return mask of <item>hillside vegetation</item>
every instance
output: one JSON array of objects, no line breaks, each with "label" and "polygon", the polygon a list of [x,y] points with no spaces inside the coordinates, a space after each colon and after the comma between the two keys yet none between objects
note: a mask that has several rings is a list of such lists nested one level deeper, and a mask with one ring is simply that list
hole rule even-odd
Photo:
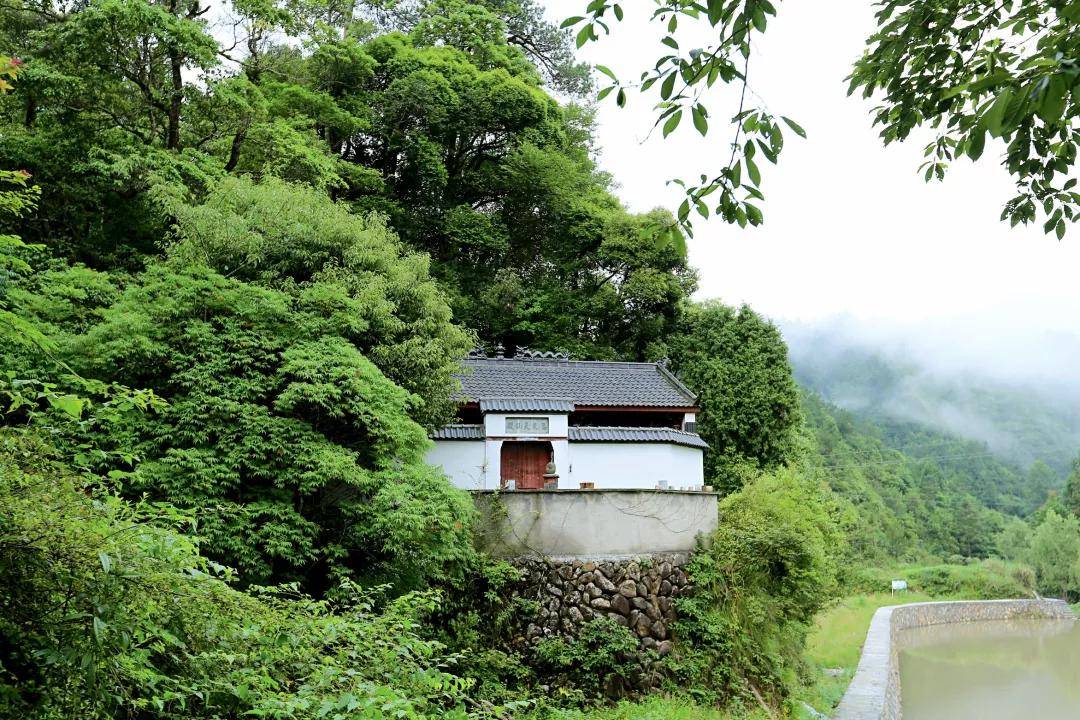
[{"label": "hillside vegetation", "polygon": [[[650,692],[674,698],[643,713],[789,715],[808,670],[804,649],[816,615],[876,563],[935,558],[966,562],[995,553],[1035,567],[1039,588],[1080,592],[1080,473],[1045,505],[1046,468],[1020,469],[938,429],[859,417],[798,389],[780,330],[752,309],[691,300],[697,282],[677,220],[665,211],[629,212],[596,162],[587,70],[575,62],[570,39],[530,0],[411,0],[390,4],[235,2],[215,13],[196,0],[37,0],[0,6],[0,49],[0,95],[0,716],[32,720],[263,717],[277,720],[570,717]],[[460,358],[477,345],[510,353],[524,346],[596,359],[661,360],[699,393],[707,479],[723,492],[719,527],[688,566],[696,592],[678,599],[674,646],[667,656],[639,650],[638,637],[607,617],[585,624],[574,637],[515,644],[514,625],[541,609],[509,592],[519,572],[475,549],[473,500],[424,461],[428,432],[453,418]],[[624,703],[598,716],[623,718],[634,706]]]},{"label": "hillside vegetation", "polygon": [[803,391],[802,402],[806,433],[811,449],[806,462],[853,510],[850,537],[855,553],[875,563],[898,558],[986,557],[994,551],[995,534],[1003,527],[1007,514],[1024,515],[1045,502],[1047,489],[1033,486],[1019,469],[989,455],[981,445],[913,424],[875,423],[825,402],[813,391]]},{"label": "hillside vegetation", "polygon": [[[1026,471],[1039,460],[1052,469],[1059,483],[1066,475],[1080,442],[1080,417],[1074,389],[1047,377],[1043,382],[1014,380],[1011,384],[985,375],[944,368],[934,369],[931,358],[920,359],[911,353],[859,341],[825,328],[818,330],[796,327],[787,335],[797,380],[833,403],[885,428],[885,440],[895,447],[925,452],[926,439],[905,437],[907,432],[924,428],[972,441],[1002,460]],[[970,459],[978,448],[973,446],[966,454]]]}]

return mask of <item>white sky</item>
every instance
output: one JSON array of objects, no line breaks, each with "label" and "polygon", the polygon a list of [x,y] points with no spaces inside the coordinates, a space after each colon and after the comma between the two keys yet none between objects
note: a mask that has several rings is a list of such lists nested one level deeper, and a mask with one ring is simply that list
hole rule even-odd
[{"label": "white sky", "polygon": [[[776,319],[815,322],[841,315],[859,327],[888,327],[901,334],[928,332],[934,345],[963,344],[977,336],[983,340],[980,355],[1003,345],[1038,354],[1037,337],[1080,334],[1080,289],[1075,281],[1080,262],[1080,226],[1072,226],[1063,242],[1043,235],[1040,227],[1011,229],[998,219],[1003,202],[1013,195],[1010,178],[993,160],[1003,146],[988,147],[980,164],[959,161],[943,183],[925,184],[917,171],[924,145],[919,139],[884,150],[870,122],[868,101],[847,97],[844,80],[873,25],[871,0],[829,0],[825,2],[784,2],[750,63],[751,87],[775,113],[794,117],[810,134],[804,142],[790,132],[778,168],[763,162],[765,225],[747,231],[715,221],[697,223],[690,258],[701,274],[700,298],[719,298],[728,303],[746,303]],[[629,107],[619,111],[610,97],[600,108],[598,134],[602,166],[618,180],[620,197],[634,211],[661,205],[673,210],[682,199],[677,188],[664,184],[671,177],[695,178],[702,172],[714,173],[724,163],[731,135],[720,121],[734,113],[733,99],[714,96],[710,106],[715,130],[703,139],[688,120],[667,141],[656,136],[646,140],[653,118],[650,99],[632,94]],[[642,0],[626,0],[627,18],[612,36],[581,50],[582,59],[608,65],[624,78],[633,78],[660,54],[658,26],[644,22],[653,5]],[[546,0],[552,19],[580,14],[587,0]]]}]

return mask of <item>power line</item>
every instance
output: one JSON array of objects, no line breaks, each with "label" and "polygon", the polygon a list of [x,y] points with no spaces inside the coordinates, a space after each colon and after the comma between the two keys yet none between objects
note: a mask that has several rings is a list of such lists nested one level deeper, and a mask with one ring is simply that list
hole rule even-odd
[{"label": "power line", "polygon": [[961,459],[969,459],[979,457],[991,457],[994,453],[986,452],[976,453],[942,455],[905,456],[898,459],[854,463],[837,465],[832,465],[824,464],[818,467],[825,470],[833,470],[868,467],[886,465],[900,465],[922,460],[938,460]]}]

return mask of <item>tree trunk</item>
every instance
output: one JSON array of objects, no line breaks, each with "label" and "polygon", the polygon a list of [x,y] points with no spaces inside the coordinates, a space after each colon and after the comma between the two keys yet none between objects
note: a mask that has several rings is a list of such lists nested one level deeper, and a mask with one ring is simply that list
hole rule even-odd
[{"label": "tree trunk", "polygon": [[225,166],[226,172],[231,172],[237,165],[243,142],[246,136],[247,127],[243,127],[235,134],[231,145],[229,157]]},{"label": "tree trunk", "polygon": [[32,94],[28,94],[27,99],[24,116],[24,127],[28,129],[32,128],[35,123],[36,119],[38,105],[35,96]]},{"label": "tree trunk", "polygon": [[178,149],[180,145],[180,122],[183,94],[182,69],[182,60],[178,51],[174,48],[169,51],[171,70],[171,80],[172,86],[168,111],[168,123],[166,147],[170,149]]}]

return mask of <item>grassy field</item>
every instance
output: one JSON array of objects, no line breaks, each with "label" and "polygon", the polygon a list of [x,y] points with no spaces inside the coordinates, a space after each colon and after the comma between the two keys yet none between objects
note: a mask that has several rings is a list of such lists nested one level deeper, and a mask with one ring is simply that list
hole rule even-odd
[{"label": "grassy field", "polygon": [[874,612],[884,606],[933,600],[932,596],[916,593],[903,593],[897,596],[887,592],[865,595],[858,595],[845,598],[836,605],[818,616],[814,629],[808,641],[807,656],[810,661],[822,668],[849,668],[853,670],[859,660],[862,644]]},{"label": "grassy field", "polygon": [[753,711],[734,709],[719,710],[715,708],[702,706],[685,699],[658,697],[653,697],[639,702],[623,702],[611,707],[597,708],[586,711],[576,710],[559,712],[551,716],[553,720],[773,720],[770,716],[759,710]]},{"label": "grassy field", "polygon": [[797,700],[806,703],[820,713],[828,715],[839,701],[851,680],[859,660],[864,639],[874,612],[882,606],[925,601],[935,599],[926,594],[907,592],[897,595],[886,593],[863,594],[847,597],[817,617],[814,629],[808,641],[807,658],[811,667],[811,682],[797,696]]}]

